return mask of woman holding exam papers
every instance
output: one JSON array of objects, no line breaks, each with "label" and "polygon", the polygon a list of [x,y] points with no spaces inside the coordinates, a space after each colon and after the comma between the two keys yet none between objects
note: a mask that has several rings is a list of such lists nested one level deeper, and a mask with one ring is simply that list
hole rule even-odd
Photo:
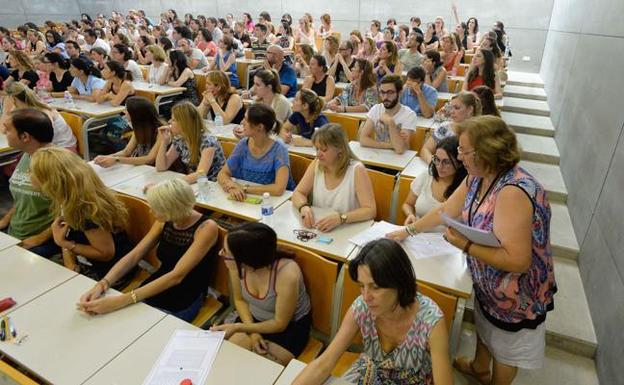
[{"label": "woman holding exam papers", "polygon": [[549,232],[551,213],[545,190],[535,178],[518,165],[520,153],[515,135],[499,117],[481,116],[456,125],[459,141],[458,154],[469,174],[467,179],[439,209],[434,209],[422,218],[401,230],[387,234],[389,238],[399,240],[442,224],[442,212],[452,218],[460,218],[461,222],[476,229],[493,233],[500,243],[499,247],[490,247],[475,243],[452,228],[447,229],[445,236],[449,242],[464,251],[474,284],[476,302],[475,311],[475,323],[478,337],[475,356],[472,360],[461,357],[455,360],[454,365],[458,370],[475,378],[480,382],[495,385],[512,383],[518,368],[533,369],[541,367],[544,359],[546,313],[554,308],[553,296],[557,289],[554,274]]}]

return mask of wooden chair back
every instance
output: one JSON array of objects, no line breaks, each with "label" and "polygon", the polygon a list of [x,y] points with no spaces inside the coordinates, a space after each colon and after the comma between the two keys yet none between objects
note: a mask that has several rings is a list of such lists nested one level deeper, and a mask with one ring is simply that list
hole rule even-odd
[{"label": "wooden chair back", "polygon": [[421,283],[417,283],[417,291],[426,296],[432,299],[440,308],[444,314],[445,324],[450,335],[454,319],[456,307],[457,307],[458,298],[454,296],[444,293],[428,285]]},{"label": "wooden chair back", "polygon": [[[144,200],[123,194],[116,194],[116,196],[124,205],[128,212],[129,222],[125,230],[130,241],[135,245],[141,241],[150,230],[156,220],[152,214],[148,203]],[[160,262],[156,256],[156,247],[148,253],[144,259],[155,268],[159,268]]]},{"label": "wooden chair back", "polygon": [[220,141],[224,154],[225,158],[229,158],[229,157],[233,150],[236,145],[236,142],[222,140]]},{"label": "wooden chair back", "polygon": [[296,261],[301,269],[308,294],[310,298],[312,310],[312,328],[326,336],[330,336],[332,324],[332,318],[333,298],[338,266],[337,263],[324,258],[313,252],[304,248],[292,245],[286,245],[278,240],[278,245],[287,250],[294,252]]},{"label": "wooden chair back", "polygon": [[71,129],[73,134],[77,140],[77,149],[79,155],[84,156],[85,145],[84,141],[83,132],[83,121],[82,117],[73,113],[64,111],[59,111],[60,114]]},{"label": "wooden chair back", "polygon": [[145,79],[147,81],[149,78],[149,66],[139,66],[142,73],[143,79]]},{"label": "wooden chair back", "polygon": [[428,131],[428,128],[422,127],[417,127],[415,132],[411,134],[410,139],[410,150],[417,151],[415,152],[420,152],[421,149],[424,144],[426,135]]},{"label": "wooden chair back", "polygon": [[411,185],[413,178],[402,176],[398,180],[399,186],[398,185],[397,210],[395,223],[399,225],[403,225],[406,219],[406,217],[402,209],[402,206],[406,199],[410,190]]},{"label": "wooden chair back", "polygon": [[[229,272],[225,264],[224,258],[219,253],[217,259],[216,272],[214,282],[210,285],[223,296],[229,297],[230,293],[230,287]],[[217,243],[216,247],[220,250],[222,249],[224,244],[225,238],[227,234],[227,230],[219,226],[219,234]]]},{"label": "wooden chair back", "polygon": [[392,213],[392,198],[394,187],[395,179],[394,175],[387,174],[382,172],[370,169],[366,169],[372,184],[375,197],[377,215],[375,219],[380,220],[389,221]]},{"label": "wooden chair back", "polygon": [[359,138],[358,136],[360,123],[360,119],[335,113],[327,115],[329,122],[340,124],[345,132],[349,141],[356,140],[356,142]]},{"label": "wooden chair back", "polygon": [[300,155],[289,153],[289,157],[290,167],[291,174],[296,184],[298,184],[302,178],[310,164],[313,162],[313,159],[305,157]]}]

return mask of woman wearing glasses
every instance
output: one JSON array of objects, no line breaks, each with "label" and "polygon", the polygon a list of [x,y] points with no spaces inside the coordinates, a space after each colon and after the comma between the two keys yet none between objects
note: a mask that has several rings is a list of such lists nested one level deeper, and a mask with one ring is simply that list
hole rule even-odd
[{"label": "woman wearing glasses", "polygon": [[[429,165],[428,169],[425,170],[412,181],[408,195],[402,206],[402,210],[406,216],[405,225],[413,223],[432,209],[440,205],[451,196],[451,195],[467,175],[466,170],[461,162],[457,158],[457,153],[458,141],[456,137],[450,137],[444,139],[437,143],[435,152]],[[432,230],[438,232],[444,232],[445,226],[438,226]]]},{"label": "woman wearing glasses", "polygon": [[[293,206],[297,208],[300,214],[303,225],[307,228],[315,228],[320,231],[327,232],[342,224],[364,221],[375,218],[376,214],[376,206],[372,184],[365,168],[357,159],[350,149],[346,135],[339,124],[329,123],[316,130],[311,139],[313,145],[317,151],[317,157],[308,168],[292,195]],[[322,218],[315,218],[311,206],[322,208],[330,208],[335,212]]]},{"label": "woman wearing glasses", "polygon": [[475,325],[478,338],[475,355],[472,359],[462,357],[455,360],[454,366],[461,372],[477,379],[479,383],[498,385],[512,383],[519,368],[534,369],[542,367],[544,358],[546,313],[554,308],[553,296],[557,292],[549,236],[551,212],[545,189],[537,180],[519,165],[520,151],[514,132],[499,117],[481,116],[456,125],[456,131],[459,138],[458,155],[470,175],[439,208],[432,210],[419,220],[408,225],[403,229],[387,234],[390,239],[401,240],[416,233],[429,230],[442,224],[441,212],[477,229],[492,232],[501,244],[497,247],[490,247],[474,243],[450,227],[444,235],[448,242],[464,251],[474,285],[475,295]]},{"label": "woman wearing glasses", "polygon": [[311,326],[311,303],[305,287],[302,273],[297,263],[291,259],[294,256],[277,248],[277,237],[275,231],[267,225],[257,222],[250,222],[242,225],[230,231],[225,239],[221,254],[229,271],[233,299],[239,318],[236,323],[214,326],[211,330],[225,331],[229,341],[285,365],[292,359],[301,354],[307,343]]}]

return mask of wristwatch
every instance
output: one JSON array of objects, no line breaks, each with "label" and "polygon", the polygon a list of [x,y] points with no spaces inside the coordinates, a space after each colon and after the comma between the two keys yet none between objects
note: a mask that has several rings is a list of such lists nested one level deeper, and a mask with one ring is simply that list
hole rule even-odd
[{"label": "wristwatch", "polygon": [[249,184],[245,184],[243,187],[243,192],[246,193],[247,193],[247,191],[250,186]]},{"label": "wristwatch", "polygon": [[341,214],[340,215],[341,224],[345,224],[347,220],[347,214],[345,213]]}]

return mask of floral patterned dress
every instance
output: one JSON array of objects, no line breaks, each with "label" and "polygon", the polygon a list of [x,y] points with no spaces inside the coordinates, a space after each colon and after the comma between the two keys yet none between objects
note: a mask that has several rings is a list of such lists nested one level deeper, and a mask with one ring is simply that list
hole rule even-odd
[{"label": "floral patterned dress", "polygon": [[420,305],[417,315],[404,340],[394,349],[390,353],[385,353],[381,346],[375,325],[374,319],[361,295],[355,300],[350,309],[353,313],[363,338],[364,344],[364,351],[348,371],[343,375],[343,379],[353,384],[366,385],[433,385],[433,379],[432,364],[429,346],[429,337],[433,328],[443,317],[443,313],[434,301],[429,298],[418,293],[416,299]]}]

